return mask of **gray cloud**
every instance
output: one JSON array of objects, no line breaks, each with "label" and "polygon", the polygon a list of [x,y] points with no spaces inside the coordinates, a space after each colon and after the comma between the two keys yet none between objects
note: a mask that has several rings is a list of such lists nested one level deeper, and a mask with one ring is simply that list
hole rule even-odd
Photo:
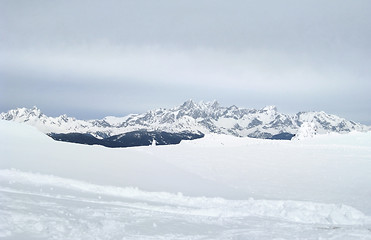
[{"label": "gray cloud", "polygon": [[0,62],[1,112],[17,106],[37,105],[43,110],[52,114],[70,113],[82,118],[101,117],[106,114],[122,115],[131,112],[139,112],[158,107],[170,107],[190,98],[197,100],[218,100],[223,104],[234,104],[245,107],[260,107],[273,103],[285,112],[293,112],[304,110],[324,110],[355,120],[371,124],[370,98],[368,91],[371,87],[370,79],[371,33],[371,1],[169,1],[6,1],[0,1]]}]

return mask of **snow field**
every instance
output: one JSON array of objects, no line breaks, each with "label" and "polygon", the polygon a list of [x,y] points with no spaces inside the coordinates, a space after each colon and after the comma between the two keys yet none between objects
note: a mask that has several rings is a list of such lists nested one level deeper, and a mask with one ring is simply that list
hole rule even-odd
[{"label": "snow field", "polygon": [[7,239],[156,239],[310,239],[371,239],[370,230],[370,219],[350,206],[293,201],[243,200],[238,201],[219,198],[191,197],[161,192],[146,192],[133,188],[124,188],[95,185],[79,181],[47,175],[23,172],[13,169],[0,171],[0,238]]},{"label": "snow field", "polygon": [[[360,225],[371,222],[369,218],[359,211],[351,207],[345,205],[325,204],[308,202],[290,201],[258,200],[251,199],[245,200],[228,200],[221,198],[194,197],[184,196],[180,193],[174,194],[163,192],[145,192],[135,188],[123,188],[111,186],[103,186],[86,183],[85,182],[62,178],[53,176],[22,172],[12,169],[10,170],[0,170],[0,181],[2,185],[9,185],[10,187],[15,184],[36,186],[42,189],[60,189],[92,194],[102,197],[103,195],[145,202],[151,202],[151,204],[166,204],[169,208],[159,207],[159,211],[167,211],[172,213],[192,215],[198,215],[214,217],[245,217],[249,216],[262,217],[270,217],[290,221],[304,223],[333,224],[356,225]],[[156,211],[156,207],[152,206],[151,209]],[[0,190],[6,192],[6,188]]]},{"label": "snow field", "polygon": [[7,239],[371,239],[371,188],[371,133],[360,133],[319,135],[299,141],[276,141],[207,134],[204,139],[185,141],[178,145],[141,147],[122,149],[111,149],[100,146],[87,146],[54,141],[30,126],[0,120],[0,239]]}]

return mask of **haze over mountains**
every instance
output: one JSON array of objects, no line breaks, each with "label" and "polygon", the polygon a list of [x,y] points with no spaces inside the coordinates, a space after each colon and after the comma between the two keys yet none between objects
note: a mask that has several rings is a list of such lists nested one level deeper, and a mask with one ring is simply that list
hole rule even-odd
[{"label": "haze over mountains", "polygon": [[183,132],[185,131],[193,133],[218,133],[232,135],[242,137],[267,138],[271,138],[276,135],[286,133],[295,135],[304,122],[308,122],[313,123],[318,133],[336,132],[343,133],[354,131],[368,131],[370,127],[330,114],[323,112],[300,112],[294,115],[285,114],[278,112],[277,108],[273,106],[268,106],[261,109],[250,109],[240,108],[236,106],[222,107],[217,101],[196,103],[192,100],[188,100],[181,105],[170,109],[161,109],[152,110],[142,114],[133,114],[123,117],[114,117],[110,116],[102,119],[90,120],[79,120],[75,118],[64,115],[57,117],[49,117],[44,114],[36,107],[31,109],[19,108],[0,114],[0,119],[18,122],[25,122],[37,128],[44,133],[87,133],[99,138],[105,138],[120,134],[139,130],[156,131],[163,131],[173,133]]},{"label": "haze over mountains", "polygon": [[33,126],[57,140],[91,145],[96,144],[111,147],[124,147],[157,144],[162,145],[177,144],[182,140],[190,140],[200,138],[209,133],[226,134],[241,137],[248,137],[268,139],[281,139],[288,140],[295,136],[301,127],[308,128],[308,126],[313,130],[304,130],[304,132],[321,133],[334,132],[345,133],[353,131],[368,131],[370,127],[323,112],[300,112],[294,115],[285,114],[278,112],[276,107],[268,106],[261,109],[246,109],[235,106],[223,107],[217,101],[196,103],[189,99],[181,105],[170,109],[157,109],[141,114],[133,114],[123,117],[106,117],[102,119],[90,120],[81,120],[63,115],[56,117],[49,117],[44,114],[36,107],[31,109],[19,108],[0,114],[0,119],[18,122],[24,122]]}]

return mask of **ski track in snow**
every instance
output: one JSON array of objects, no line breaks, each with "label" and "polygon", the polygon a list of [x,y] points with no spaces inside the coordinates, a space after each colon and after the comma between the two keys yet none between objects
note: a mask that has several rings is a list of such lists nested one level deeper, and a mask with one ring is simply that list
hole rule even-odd
[{"label": "ski track in snow", "polygon": [[5,239],[371,239],[371,219],[352,207],[341,205],[294,201],[244,200],[228,200],[220,198],[192,197],[162,192],[147,192],[134,188],[124,188],[96,185],[80,181],[52,176],[19,171],[14,169],[0,170],[0,238]]}]

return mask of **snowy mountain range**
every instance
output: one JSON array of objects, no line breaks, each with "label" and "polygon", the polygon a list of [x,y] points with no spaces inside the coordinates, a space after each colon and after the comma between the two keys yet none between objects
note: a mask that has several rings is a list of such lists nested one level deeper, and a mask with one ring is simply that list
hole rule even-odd
[{"label": "snowy mountain range", "polygon": [[317,133],[337,132],[341,133],[345,133],[353,131],[369,131],[370,127],[333,115],[322,112],[300,112],[294,115],[283,114],[277,111],[276,107],[272,106],[268,106],[261,109],[250,109],[240,108],[236,106],[224,107],[215,101],[211,102],[201,102],[197,103],[189,99],[181,105],[170,109],[157,109],[141,114],[133,114],[123,117],[114,117],[110,116],[102,119],[92,120],[79,120],[75,118],[64,115],[57,117],[49,117],[44,114],[36,107],[31,109],[23,108],[18,108],[0,114],[0,119],[18,122],[24,122],[33,126],[45,133],[74,133],[89,134],[98,139],[105,139],[122,134],[137,131],[155,132],[205,134],[210,133],[215,133],[232,135],[242,137],[247,137],[271,139],[289,139],[296,134],[304,123],[311,123],[311,126],[315,127]]}]

